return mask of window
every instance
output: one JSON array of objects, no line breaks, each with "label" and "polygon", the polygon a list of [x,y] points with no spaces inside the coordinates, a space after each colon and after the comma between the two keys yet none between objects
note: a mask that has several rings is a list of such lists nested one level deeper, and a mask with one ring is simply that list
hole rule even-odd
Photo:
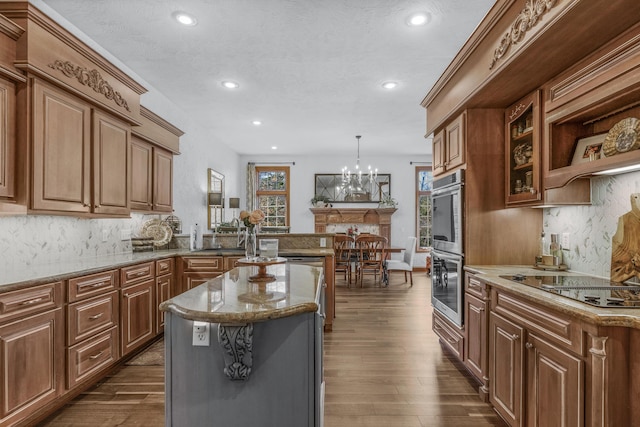
[{"label": "window", "polygon": [[256,174],[257,182],[256,191],[257,207],[263,211],[266,217],[262,225],[269,226],[289,226],[289,167],[256,167]]},{"label": "window", "polygon": [[431,167],[419,166],[416,169],[416,204],[417,208],[416,217],[416,224],[418,240],[418,251],[424,251],[432,245],[431,238],[431,194],[433,179]]}]

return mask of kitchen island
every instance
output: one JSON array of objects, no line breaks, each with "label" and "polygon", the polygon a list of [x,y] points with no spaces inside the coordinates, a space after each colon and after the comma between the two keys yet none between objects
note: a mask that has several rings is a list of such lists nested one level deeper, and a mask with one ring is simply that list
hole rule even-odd
[{"label": "kitchen island", "polygon": [[274,280],[266,282],[250,280],[260,272],[253,266],[237,267],[221,276],[210,280],[161,304],[160,309],[165,312],[166,426],[228,425],[239,426],[272,425],[322,426],[323,400],[322,351],[323,317],[323,268],[285,263],[267,266],[266,272],[274,276]]}]

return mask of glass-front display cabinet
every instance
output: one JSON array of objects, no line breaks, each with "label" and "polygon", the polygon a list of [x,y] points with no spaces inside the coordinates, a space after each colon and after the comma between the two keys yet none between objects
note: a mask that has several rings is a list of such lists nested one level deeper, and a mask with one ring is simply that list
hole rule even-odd
[{"label": "glass-front display cabinet", "polygon": [[505,183],[505,203],[507,207],[511,207],[537,204],[541,202],[542,198],[540,156],[540,92],[537,91],[520,100],[507,109],[505,113],[506,164]]}]

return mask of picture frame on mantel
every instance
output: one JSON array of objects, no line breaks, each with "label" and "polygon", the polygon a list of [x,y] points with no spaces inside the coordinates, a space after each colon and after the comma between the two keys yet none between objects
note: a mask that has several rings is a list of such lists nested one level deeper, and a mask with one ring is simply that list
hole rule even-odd
[{"label": "picture frame on mantel", "polygon": [[315,174],[314,181],[314,193],[316,197],[320,196],[324,196],[328,199],[328,203],[378,203],[383,200],[385,196],[390,197],[391,193],[391,174],[378,174],[373,178],[368,174],[362,174],[360,183],[358,182],[355,174],[350,176],[350,181],[346,181],[342,174]]},{"label": "picture frame on mantel", "polygon": [[607,133],[603,133],[584,138],[577,139],[571,165],[575,165],[585,163],[596,160],[604,156],[604,153],[602,149],[603,143]]}]

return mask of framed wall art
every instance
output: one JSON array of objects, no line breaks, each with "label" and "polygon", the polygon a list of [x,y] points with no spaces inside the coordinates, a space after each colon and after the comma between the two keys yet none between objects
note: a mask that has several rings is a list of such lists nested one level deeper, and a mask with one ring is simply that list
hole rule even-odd
[{"label": "framed wall art", "polygon": [[603,133],[598,135],[577,139],[576,146],[572,160],[571,165],[575,165],[596,160],[604,156],[603,149],[603,143],[607,134]]}]

